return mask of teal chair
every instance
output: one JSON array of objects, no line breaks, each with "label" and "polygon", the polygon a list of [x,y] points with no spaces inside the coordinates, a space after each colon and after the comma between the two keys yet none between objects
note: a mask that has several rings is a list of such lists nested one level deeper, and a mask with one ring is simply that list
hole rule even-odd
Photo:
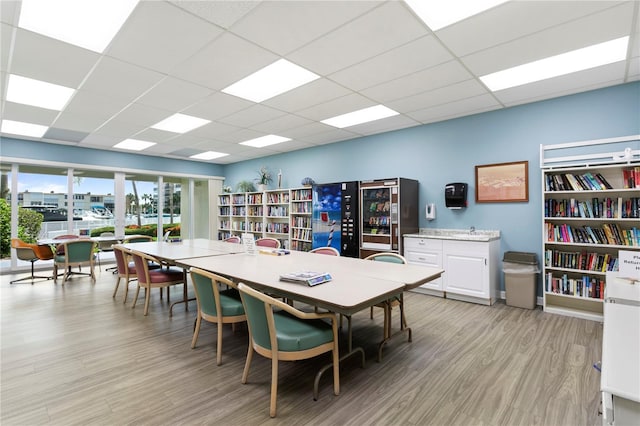
[{"label": "teal chair", "polygon": [[[222,361],[222,356],[223,324],[229,323],[233,326],[237,323],[246,321],[246,317],[241,299],[234,283],[228,279],[207,271],[196,268],[190,268],[191,280],[194,286],[197,304],[197,314],[192,341],[191,348],[195,348],[201,326],[202,320],[217,324],[217,344],[216,348],[217,358],[217,365],[221,365]],[[220,285],[225,285],[229,288],[225,290],[220,290]]]},{"label": "teal chair", "polygon": [[339,396],[339,364],[338,331],[336,313],[308,313],[300,311],[287,304],[255,290],[241,282],[238,286],[247,318],[250,340],[246,361],[241,383],[246,384],[254,351],[263,356],[272,360],[271,394],[270,403],[270,416],[275,418],[278,378],[278,361],[292,361],[306,359],[328,352],[332,353],[334,389],[334,394]]},{"label": "teal chair", "polygon": [[[382,357],[382,348],[387,339],[391,338],[391,321],[392,311],[394,307],[400,307],[400,329],[403,330],[408,329],[408,339],[411,342],[411,331],[407,326],[404,310],[403,292],[390,299],[374,306],[384,309],[384,337],[383,342],[380,346],[378,360],[380,361]],[[368,260],[401,264],[407,264],[406,260],[401,254],[381,252],[373,254],[364,259]],[[374,307],[372,305],[370,312],[370,318],[373,319],[373,313]]]},{"label": "teal chair", "polygon": [[[61,243],[57,247],[57,251],[54,257],[54,268],[53,270],[54,282],[57,282],[58,274],[58,268],[62,267],[65,271],[63,276],[62,285],[73,274],[90,276],[93,282],[95,282],[95,272],[94,274],[95,259],[96,243],[87,239],[76,239]],[[89,266],[89,272],[85,273],[81,271],[82,266]],[[72,267],[78,267],[78,272],[72,271]]]}]

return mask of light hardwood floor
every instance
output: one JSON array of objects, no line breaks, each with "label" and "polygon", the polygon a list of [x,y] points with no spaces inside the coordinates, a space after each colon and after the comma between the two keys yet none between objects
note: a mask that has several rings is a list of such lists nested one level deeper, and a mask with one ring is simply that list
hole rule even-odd
[{"label": "light hardwood floor", "polygon": [[[161,301],[157,290],[153,292],[149,316],[144,317],[142,304],[131,310],[132,292],[126,305],[122,304],[122,287],[115,301],[111,296],[116,278],[110,273],[101,271],[94,285],[87,277],[74,277],[64,286],[51,282],[8,284],[13,275],[0,276],[1,330],[0,422],[3,426],[48,424],[63,425],[202,425],[294,424],[333,425],[599,425],[599,374],[591,365],[601,357],[602,327],[599,323],[510,307],[501,302],[490,307],[410,293],[406,296],[407,318],[413,330],[412,344],[399,337],[385,348],[383,363],[376,363],[376,344],[382,333],[382,313],[379,309],[372,321],[366,310],[354,316],[354,341],[368,353],[364,370],[353,357],[341,367],[341,395],[333,396],[330,373],[322,377],[319,401],[312,401],[314,372],[329,360],[328,355],[315,360],[281,363],[277,418],[269,419],[270,361],[255,355],[248,385],[240,384],[248,340],[246,326],[224,329],[223,365],[215,366],[215,326],[204,323],[196,349],[190,349],[196,302],[192,302],[188,312],[179,304],[170,319],[166,300]],[[181,298],[181,286],[172,291],[172,301]],[[399,323],[394,311],[394,328]]]}]

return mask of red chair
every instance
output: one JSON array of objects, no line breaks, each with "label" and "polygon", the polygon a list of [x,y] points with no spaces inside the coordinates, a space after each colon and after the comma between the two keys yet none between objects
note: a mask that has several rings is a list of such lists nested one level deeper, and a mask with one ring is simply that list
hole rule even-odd
[{"label": "red chair", "polygon": [[[140,288],[145,288],[145,302],[144,315],[147,316],[149,307],[151,288],[167,288],[167,300],[169,303],[169,293],[168,288],[173,285],[180,284],[187,285],[185,273],[182,269],[174,268],[164,268],[153,270],[149,267],[149,263],[154,263],[159,264],[160,262],[154,257],[138,251],[131,250],[131,254],[136,270],[138,284],[132,308],[134,309],[139,295]],[[170,315],[172,315],[172,306],[170,309]]]},{"label": "red chair", "polygon": [[274,238],[266,237],[264,238],[260,238],[255,241],[256,246],[275,248],[280,248],[280,241]]},{"label": "red chair", "polygon": [[[132,281],[137,279],[137,271],[134,262],[130,260],[130,250],[126,247],[114,245],[113,250],[116,261],[116,267],[117,279],[114,291],[112,297],[115,298],[121,281],[123,278],[125,281],[124,298],[122,303],[126,303],[128,294],[129,284]],[[155,264],[150,264],[149,269],[157,269],[162,266]]]},{"label": "red chair", "polygon": [[340,256],[340,254],[337,249],[336,249],[332,247],[320,247],[310,250],[310,253],[322,254],[325,255]]},{"label": "red chair", "polygon": [[232,236],[222,240],[225,242],[231,243],[235,243],[237,244],[241,243],[241,241],[240,237],[236,236]]}]

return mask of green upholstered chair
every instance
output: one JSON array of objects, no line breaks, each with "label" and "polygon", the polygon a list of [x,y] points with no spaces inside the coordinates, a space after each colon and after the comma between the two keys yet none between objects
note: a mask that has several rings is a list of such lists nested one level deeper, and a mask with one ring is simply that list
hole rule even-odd
[{"label": "green upholstered chair", "polygon": [[[72,275],[85,275],[90,276],[93,282],[95,282],[95,275],[94,271],[96,243],[87,239],[75,239],[58,244],[56,254],[54,257],[54,267],[53,271],[54,279],[57,283],[58,273],[58,268],[61,267],[64,269],[62,284]],[[82,266],[89,266],[89,272],[84,274],[81,270]],[[72,271],[72,267],[78,267],[78,272]]]},{"label": "green upholstered chair", "polygon": [[[393,307],[399,306],[401,319],[400,320],[400,328],[404,330],[407,326],[404,310],[403,295],[402,293],[382,303],[375,305],[376,307],[380,307],[384,309],[384,339],[391,337],[391,315]],[[372,254],[364,259],[369,260],[393,263],[402,264],[407,264],[406,259],[401,255],[394,253],[386,253],[385,252]],[[370,311],[370,318],[373,318],[373,305]]]},{"label": "green upholstered chair", "polygon": [[338,331],[336,313],[308,313],[300,311],[287,304],[255,290],[241,282],[238,286],[247,318],[250,338],[250,342],[242,378],[242,384],[247,383],[250,366],[254,351],[263,356],[272,360],[271,394],[270,403],[270,416],[275,418],[278,378],[278,360],[291,361],[311,358],[327,352],[332,352],[334,394],[339,396],[339,364]]},{"label": "green upholstered chair", "polygon": [[[197,304],[197,314],[192,341],[191,348],[195,348],[201,326],[203,320],[217,324],[217,344],[216,348],[217,358],[217,365],[221,365],[222,361],[222,356],[223,324],[228,323],[233,324],[246,321],[244,308],[237,289],[234,283],[230,280],[210,272],[196,268],[190,268],[191,280],[194,286]],[[220,290],[220,285],[225,285],[229,287],[225,290]]]}]

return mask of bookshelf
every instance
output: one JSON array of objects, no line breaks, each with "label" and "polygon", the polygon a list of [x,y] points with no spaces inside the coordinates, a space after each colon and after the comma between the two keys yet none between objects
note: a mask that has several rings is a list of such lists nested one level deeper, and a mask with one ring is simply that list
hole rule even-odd
[{"label": "bookshelf", "polygon": [[[607,271],[618,271],[618,250],[640,251],[640,150],[627,149],[629,144],[638,146],[638,136],[627,137],[547,146],[541,145],[543,220],[542,234],[543,248],[543,308],[547,312],[599,321],[603,320],[603,302]],[[565,153],[579,152],[579,155],[557,157],[551,150],[563,149]],[[598,152],[608,148],[614,151],[604,153]]]},{"label": "bookshelf", "polygon": [[264,193],[266,198],[265,207],[265,221],[264,236],[275,238],[279,240],[282,248],[288,249],[290,247],[289,238],[289,220],[290,198],[290,190],[271,190]]},{"label": "bookshelf", "polygon": [[231,194],[219,194],[218,197],[218,239],[223,240],[231,236]]},{"label": "bookshelf", "polygon": [[312,216],[312,189],[310,188],[299,188],[291,190],[290,208],[291,228],[291,249],[301,251],[309,251],[312,247],[312,228],[311,224]]}]

